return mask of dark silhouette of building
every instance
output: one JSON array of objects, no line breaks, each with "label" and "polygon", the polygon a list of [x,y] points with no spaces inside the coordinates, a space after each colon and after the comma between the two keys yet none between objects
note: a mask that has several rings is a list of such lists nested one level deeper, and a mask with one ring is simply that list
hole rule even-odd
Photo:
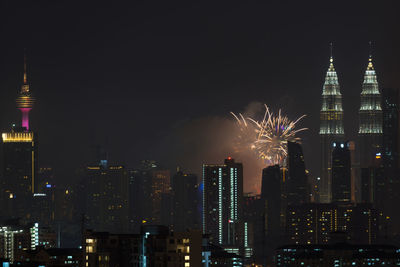
[{"label": "dark silhouette of building", "polygon": [[288,154],[287,158],[288,166],[288,174],[285,189],[286,187],[286,199],[288,205],[299,204],[305,203],[309,202],[309,194],[307,177],[302,149],[300,144],[292,142],[288,142]]},{"label": "dark silhouette of building", "polygon": [[138,168],[129,170],[129,195],[130,217],[130,228],[134,232],[139,231],[142,224],[161,224],[171,226],[173,225],[173,198],[171,190],[170,170],[161,167],[156,161],[150,160],[143,160]]},{"label": "dark silhouette of building", "polygon": [[356,148],[356,142],[354,141],[349,141],[348,143],[348,147],[350,151],[351,172],[351,202],[356,203],[357,201],[357,203],[361,202],[361,180],[360,169],[358,160],[358,156]]},{"label": "dark silhouette of building", "polygon": [[372,203],[381,209],[383,208],[385,196],[385,188],[386,190],[385,182],[385,178],[384,169],[378,166],[376,167],[372,166],[368,168],[361,168],[361,183],[362,189],[361,193],[362,197],[362,203]]},{"label": "dark silhouette of building", "polygon": [[244,260],[247,265],[254,262],[263,262],[262,256],[263,254],[263,243],[264,239],[262,235],[264,227],[264,208],[262,199],[260,195],[245,194],[244,199],[244,206],[243,210],[244,222]]},{"label": "dark silhouette of building", "polygon": [[39,247],[34,250],[25,250],[21,251],[20,255],[18,256],[16,266],[22,266],[20,267],[31,266],[62,266],[77,267],[84,266],[82,257],[83,255],[82,250],[78,248],[51,248]]},{"label": "dark silhouette of building", "polygon": [[203,229],[203,233],[210,235],[210,242],[222,246],[235,246],[240,249],[242,247],[243,225],[242,216],[243,194],[243,167],[241,163],[236,163],[233,158],[228,157],[223,164],[215,165],[207,164],[203,166]]},{"label": "dark silhouette of building", "polygon": [[351,157],[348,142],[333,142],[332,161],[332,202],[351,202]]},{"label": "dark silhouette of building", "polygon": [[48,227],[53,225],[54,217],[54,207],[52,199],[52,196],[45,193],[35,193],[32,198],[31,209],[32,207],[30,221],[32,221],[39,222],[41,226],[46,226]]},{"label": "dark silhouette of building", "polygon": [[263,169],[262,176],[261,201],[262,201],[262,226],[263,224],[262,230],[259,234],[262,239],[262,243],[261,247],[262,255],[257,254],[261,250],[256,248],[257,256],[264,260],[263,264],[266,264],[265,260],[272,258],[273,250],[283,242],[283,235],[284,213],[286,209],[284,194],[283,174],[286,175],[286,170],[279,167],[279,165],[274,165]]},{"label": "dark silhouette of building", "polygon": [[400,235],[400,216],[397,209],[397,206],[392,203],[399,203],[400,199],[399,192],[400,192],[399,149],[400,142],[399,141],[399,116],[400,94],[398,89],[384,88],[382,90],[382,101],[383,123],[383,135],[382,160],[385,176],[385,188],[384,211],[385,215],[391,218],[390,229],[389,231],[393,236]]},{"label": "dark silhouette of building", "polygon": [[97,165],[88,166],[86,170],[86,204],[87,226],[92,229],[99,231],[107,231],[124,232],[128,231],[129,225],[129,181],[127,171],[123,165],[113,165],[99,164]]},{"label": "dark silhouette of building", "polygon": [[182,171],[178,171],[172,178],[171,185],[172,185],[173,203],[173,227],[174,231],[180,232],[184,231],[188,229],[200,229],[200,218],[199,205],[200,203],[199,186],[196,175],[183,173]]},{"label": "dark silhouette of building", "polygon": [[131,226],[132,232],[139,232],[140,228],[143,223],[147,223],[151,221],[152,214],[152,202],[150,201],[152,189],[152,171],[158,168],[158,164],[154,161],[148,160],[143,160],[141,163],[139,168],[129,170],[129,190],[130,216]]},{"label": "dark silhouette of building", "polygon": [[172,213],[172,201],[170,180],[170,171],[166,169],[162,169],[158,168],[151,171],[151,191],[149,200],[151,204],[151,215],[149,223],[154,224],[160,224],[171,225],[172,221]]},{"label": "dark silhouette of building", "polygon": [[382,126],[383,130],[383,152],[382,156],[385,169],[388,175],[392,176],[399,167],[399,109],[400,95],[398,89],[386,88],[382,88],[382,104],[383,122]]}]

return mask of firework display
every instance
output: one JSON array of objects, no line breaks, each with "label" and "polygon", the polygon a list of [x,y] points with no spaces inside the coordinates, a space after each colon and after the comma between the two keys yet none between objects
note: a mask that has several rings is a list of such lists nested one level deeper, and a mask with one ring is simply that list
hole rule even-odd
[{"label": "firework display", "polygon": [[263,160],[268,165],[277,164],[282,165],[287,155],[287,141],[298,142],[301,140],[296,134],[307,129],[308,128],[295,129],[298,122],[306,116],[304,115],[293,121],[286,116],[283,116],[280,109],[277,115],[270,111],[267,105],[265,105],[265,112],[262,120],[258,120],[248,117],[245,118],[242,114],[237,115],[231,112],[237,122],[240,132],[237,139],[236,149],[239,153],[242,150],[251,150],[255,152],[259,158]]}]

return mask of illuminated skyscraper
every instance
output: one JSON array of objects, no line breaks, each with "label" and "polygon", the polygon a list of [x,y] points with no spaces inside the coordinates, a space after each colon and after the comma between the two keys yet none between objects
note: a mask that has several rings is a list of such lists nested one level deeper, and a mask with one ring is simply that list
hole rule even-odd
[{"label": "illuminated skyscraper", "polygon": [[331,191],[332,147],[333,140],[340,141],[344,139],[343,115],[342,100],[338,78],[333,63],[333,58],[331,54],[329,68],[327,72],[323,88],[322,97],[322,105],[320,113],[320,132],[319,130],[321,147],[321,178],[320,201],[326,203],[330,201],[331,197]]},{"label": "illuminated skyscraper", "polygon": [[29,130],[29,112],[33,106],[34,102],[27,80],[26,63],[26,59],[24,62],[24,73],[23,84],[16,100],[17,108],[21,110],[22,114],[22,127],[13,126],[10,132],[2,134],[3,148],[3,167],[4,169],[1,184],[1,188],[3,215],[10,217],[28,219],[30,216],[31,208],[30,210],[31,199],[36,190],[37,164],[37,137],[35,133]]},{"label": "illuminated skyscraper", "polygon": [[203,165],[203,183],[204,187],[203,192],[203,233],[210,235],[211,242],[215,244],[241,246],[240,242],[242,229],[241,225],[242,221],[243,177],[243,167],[241,163],[235,163],[234,159],[227,157],[224,164],[216,165]]},{"label": "illuminated skyscraper", "polygon": [[382,151],[382,118],[381,97],[378,86],[377,77],[372,62],[372,58],[370,54],[368,65],[364,77],[361,95],[361,103],[359,113],[359,136],[360,158],[360,164],[361,168],[369,167],[373,162],[376,156],[381,156]]}]

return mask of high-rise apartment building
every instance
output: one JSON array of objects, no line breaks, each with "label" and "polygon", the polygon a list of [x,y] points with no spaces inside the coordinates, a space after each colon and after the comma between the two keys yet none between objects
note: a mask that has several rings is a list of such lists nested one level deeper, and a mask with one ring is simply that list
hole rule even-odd
[{"label": "high-rise apartment building", "polygon": [[342,100],[338,78],[333,63],[333,58],[331,54],[330,65],[326,74],[325,80],[322,93],[322,105],[320,113],[320,132],[319,130],[321,149],[321,165],[320,178],[321,180],[319,194],[320,201],[326,203],[330,202],[331,198],[331,181],[332,157],[331,159],[332,151],[332,145],[333,141],[340,141],[344,139],[343,115]]},{"label": "high-rise apartment building", "polygon": [[339,232],[344,233],[347,240],[355,243],[364,244],[373,244],[377,239],[378,215],[376,209],[372,205],[368,204],[338,203],[311,203],[295,206],[289,206],[287,211],[286,232],[289,243],[298,244],[326,244],[330,242],[332,237],[331,233]]},{"label": "high-rise apartment building", "polygon": [[235,246],[241,247],[242,233],[242,219],[243,185],[243,167],[241,163],[236,163],[233,158],[228,157],[223,164],[218,164],[214,165],[208,164],[203,165],[203,222],[203,234],[210,234],[210,242],[218,245]]},{"label": "high-rise apartment building", "polygon": [[243,213],[244,229],[244,256],[246,261],[250,258],[255,258],[259,255],[263,255],[263,250],[262,245],[263,239],[261,234],[259,234],[263,232],[263,202],[261,199],[261,195],[245,194],[244,199]]}]

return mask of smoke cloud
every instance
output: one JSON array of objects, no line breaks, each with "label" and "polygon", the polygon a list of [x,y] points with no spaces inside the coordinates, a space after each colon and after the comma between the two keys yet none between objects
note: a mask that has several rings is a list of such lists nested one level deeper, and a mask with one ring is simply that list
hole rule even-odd
[{"label": "smoke cloud", "polygon": [[[266,165],[260,160],[254,152],[250,150],[246,150],[236,151],[235,146],[240,130],[234,117],[227,112],[226,116],[217,116],[200,118],[193,120],[181,121],[175,125],[169,135],[168,134],[162,142],[161,149],[165,152],[162,161],[172,166],[176,164],[188,172],[193,172],[197,174],[200,180],[202,176],[202,164],[222,164],[225,158],[229,156],[233,157],[235,161],[243,163],[244,177],[244,192],[249,193],[260,193],[261,187],[261,180],[262,170]],[[264,105],[259,102],[251,102],[242,113],[244,117],[256,117],[263,113]]]}]

